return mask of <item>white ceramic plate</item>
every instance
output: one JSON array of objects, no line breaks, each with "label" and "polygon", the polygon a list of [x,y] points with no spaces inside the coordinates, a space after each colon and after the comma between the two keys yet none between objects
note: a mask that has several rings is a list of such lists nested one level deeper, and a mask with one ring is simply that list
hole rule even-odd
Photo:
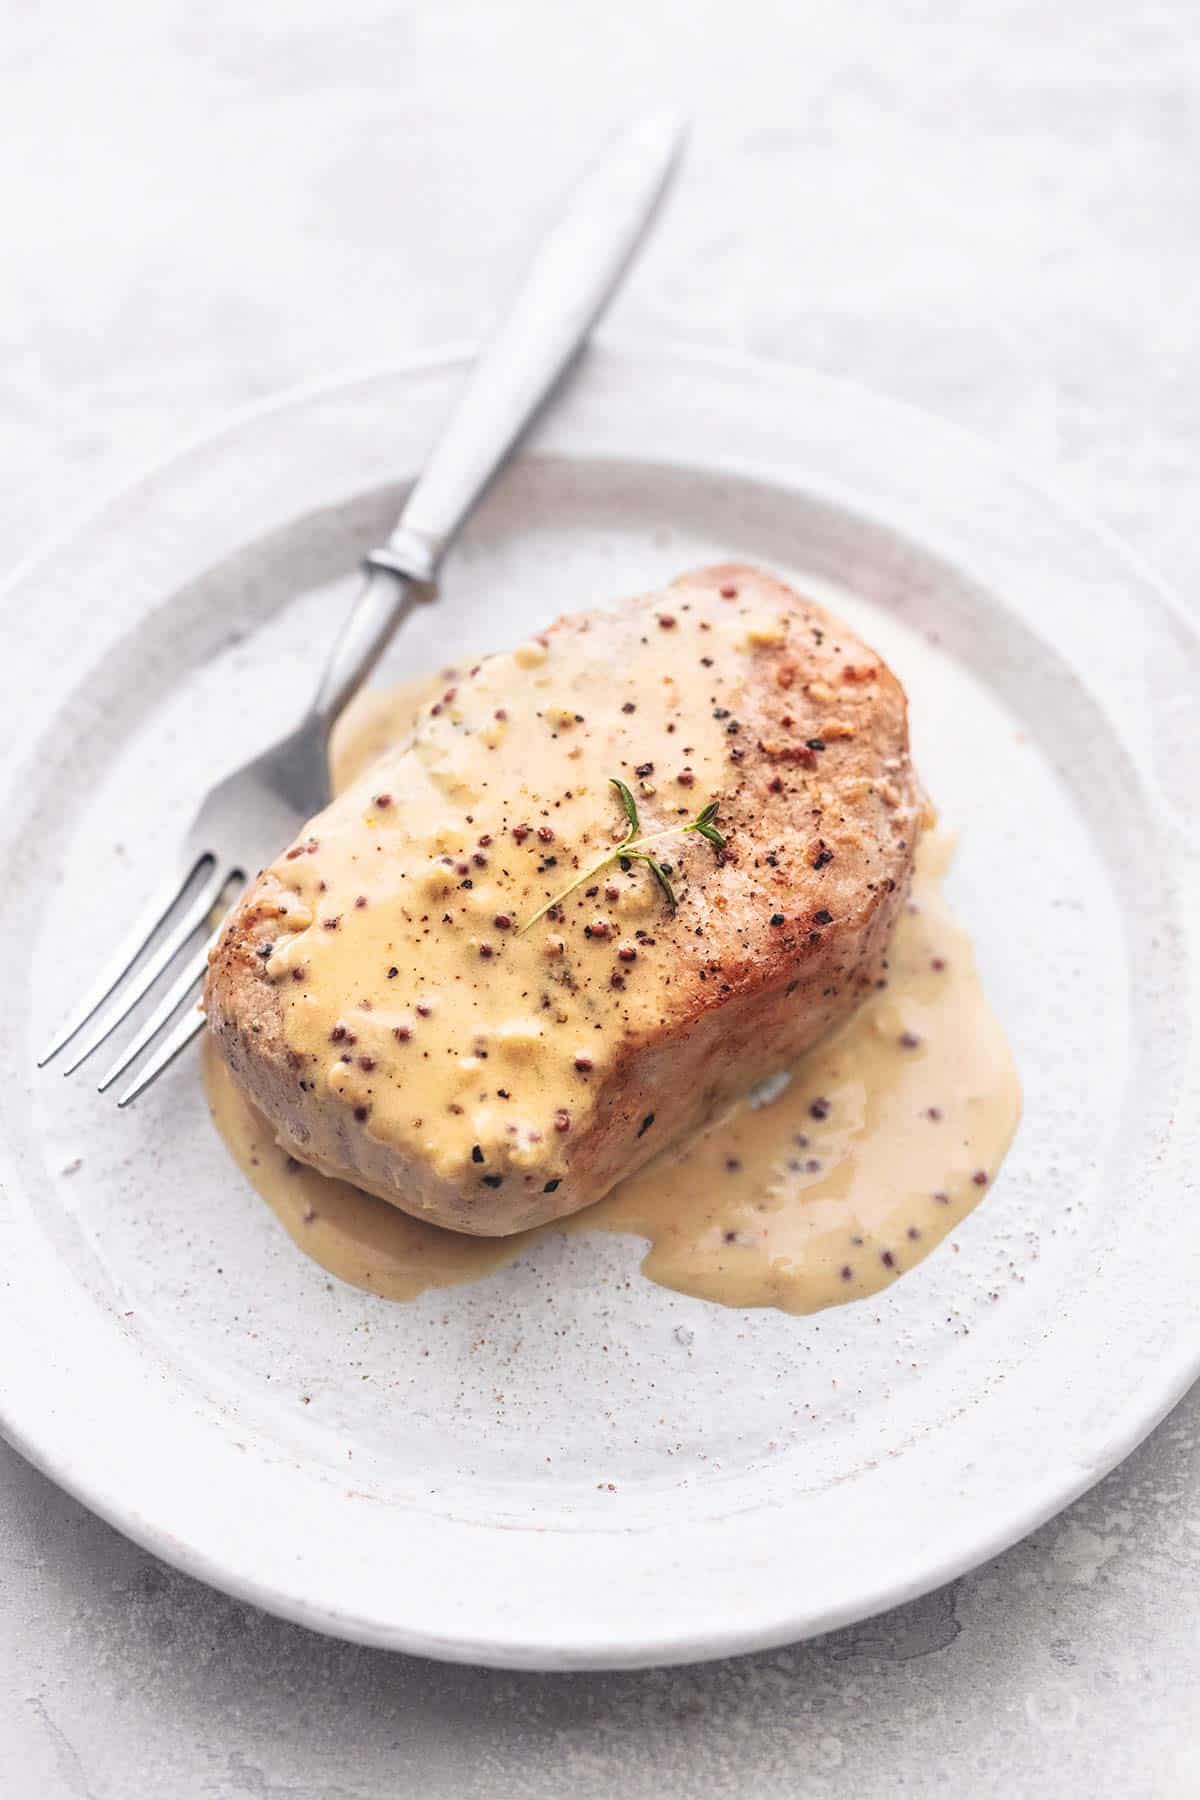
[{"label": "white ceramic plate", "polygon": [[1087,1487],[1152,1427],[1198,1371],[1200,1235],[1196,1217],[1197,638],[1127,555],[957,433],[847,386],[776,366],[597,348],[523,460],[501,482],[446,572],[443,599],[407,627],[391,661],[399,673],[508,641],[561,610],[601,602],[717,556],[759,559],[829,591],[910,685],[920,769],[962,842],[952,886],[1023,1070],[1027,1114],[1002,1179],[962,1230],[881,1298],[807,1319],[723,1310],[647,1284],[635,1240],[555,1238],[491,1279],[397,1307],[335,1283],[298,1254],[215,1141],[190,1059],[123,1116],[84,1079],[33,1073],[34,1050],[131,909],[206,783],[287,725],[308,693],[359,553],[380,537],[464,373],[459,357],[374,373],[251,413],[127,492],[10,583],[4,606],[3,1007],[0,1011],[0,1405],[5,1433],[43,1469],[134,1538],[216,1585],[328,1632],[452,1659],[538,1667],[618,1666],[697,1658],[794,1639],[893,1605],[994,1554]]}]

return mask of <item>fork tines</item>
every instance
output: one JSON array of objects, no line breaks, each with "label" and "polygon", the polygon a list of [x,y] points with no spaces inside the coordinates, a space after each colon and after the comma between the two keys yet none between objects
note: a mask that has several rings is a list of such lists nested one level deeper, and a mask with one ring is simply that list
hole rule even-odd
[{"label": "fork tines", "polygon": [[[62,1073],[71,1074],[107,1040],[169,970],[174,975],[152,1011],[103,1075],[98,1087],[103,1092],[156,1040],[201,982],[216,931],[207,931],[201,944],[194,941],[206,925],[224,889],[240,875],[223,867],[207,852],[192,859],[180,874],[169,877],[146,903],[123,942],[57,1032],[39,1060],[39,1068],[73,1045]],[[203,1026],[203,1016],[189,1006],[117,1101],[123,1107],[154,1080]]]}]

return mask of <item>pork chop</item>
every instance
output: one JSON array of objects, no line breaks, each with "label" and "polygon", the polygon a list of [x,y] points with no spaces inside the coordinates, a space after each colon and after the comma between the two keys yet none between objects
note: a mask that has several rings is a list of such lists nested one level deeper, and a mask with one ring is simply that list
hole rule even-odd
[{"label": "pork chop", "polygon": [[[837,619],[772,576],[731,564],[703,570],[611,611],[571,615],[512,652],[490,656],[423,708],[413,732],[330,805],[255,883],[231,915],[211,958],[205,1000],[209,1024],[229,1068],[293,1155],[439,1225],[475,1234],[507,1234],[587,1206],[650,1157],[701,1127],[740,1091],[791,1062],[844,1019],[881,974],[890,930],[906,893],[923,804],[910,759],[905,694],[888,667]],[[616,857],[620,843],[653,835],[644,851]]]}]

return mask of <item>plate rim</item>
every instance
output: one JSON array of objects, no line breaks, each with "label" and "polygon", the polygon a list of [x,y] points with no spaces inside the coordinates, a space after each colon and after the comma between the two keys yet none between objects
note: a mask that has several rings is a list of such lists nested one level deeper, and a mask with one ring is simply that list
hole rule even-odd
[{"label": "plate rim", "polygon": [[[0,1386],[0,1432],[43,1473],[144,1548],[210,1585],[313,1629],[360,1642],[465,1663],[524,1668],[628,1668],[703,1660],[796,1642],[911,1600],[993,1557],[1054,1516],[1127,1456],[1169,1412],[1200,1374],[1199,1330],[1175,1355],[1148,1365],[1120,1421],[1105,1431],[1101,1453],[1065,1481],[1061,1471],[1032,1486],[1029,1507],[975,1533],[958,1553],[936,1556],[911,1573],[816,1615],[739,1626],[728,1623],[704,1636],[648,1638],[591,1648],[566,1629],[559,1640],[531,1642],[519,1633],[484,1643],[337,1615],[336,1608],[314,1608],[300,1594],[222,1570],[203,1549],[175,1538],[168,1528],[141,1516],[135,1499],[111,1492],[103,1479],[72,1464],[69,1451],[46,1450],[10,1399],[7,1382]],[[596,348],[606,356],[782,380],[814,381],[832,390],[848,391],[959,442],[975,462],[988,461],[1002,476],[1036,495],[1145,585],[1194,645],[1200,647],[1200,624],[1178,595],[1112,530],[1045,479],[1028,475],[1014,460],[969,430],[909,403],[851,380],[779,359],[602,334]],[[8,599],[86,532],[102,527],[108,516],[180,474],[190,460],[217,454],[222,444],[262,421],[377,382],[464,368],[475,346],[457,341],[406,357],[353,368],[258,399],[179,443],[174,451],[148,461],[33,549],[0,582],[0,597]]]}]

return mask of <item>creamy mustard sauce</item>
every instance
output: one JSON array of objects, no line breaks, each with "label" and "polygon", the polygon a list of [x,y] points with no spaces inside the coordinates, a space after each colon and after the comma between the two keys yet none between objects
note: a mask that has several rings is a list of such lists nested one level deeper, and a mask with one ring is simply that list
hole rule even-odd
[{"label": "creamy mustard sauce", "polygon": [[425,1290],[471,1281],[510,1261],[539,1236],[537,1232],[490,1238],[447,1231],[415,1218],[340,1179],[329,1177],[291,1157],[276,1141],[271,1126],[238,1088],[207,1032],[201,1047],[207,1099],[216,1126],[238,1165],[302,1251],[322,1267],[348,1283],[391,1300],[410,1300]]},{"label": "creamy mustard sauce", "polygon": [[833,1037],[819,1045],[796,1066],[785,1090],[766,1105],[745,1099],[677,1155],[639,1171],[574,1222],[580,1227],[633,1233],[651,1240],[642,1271],[665,1286],[733,1306],[769,1306],[802,1314],[877,1292],[923,1258],[984,1197],[1011,1142],[1020,1116],[1020,1088],[1010,1048],[982,992],[967,934],[955,922],[940,891],[951,843],[946,833],[930,833],[918,845],[912,894],[889,947],[887,988],[872,995]]},{"label": "creamy mustard sauce", "polygon": [[[411,713],[411,692],[402,709],[405,755],[395,755],[398,711],[369,698],[339,740],[334,762],[350,783],[341,804],[313,820],[309,836],[272,865],[285,891],[283,917],[264,968],[279,990],[285,1038],[298,1070],[345,1105],[366,1135],[457,1186],[530,1184],[528,1215],[567,1173],[567,1149],[588,1127],[605,1071],[626,1041],[658,1026],[671,1013],[672,952],[652,929],[664,913],[664,896],[644,863],[611,863],[528,931],[527,922],[590,865],[612,852],[628,825],[609,778],[618,775],[636,796],[642,833],[667,833],[685,825],[729,780],[731,742],[711,669],[732,669],[725,693],[749,680],[759,658],[786,640],[786,622],[755,600],[701,588],[673,594],[654,612],[630,611],[605,623],[604,654],[590,658],[560,641],[552,633],[449,677]],[[714,848],[698,835],[675,835],[659,846],[683,911],[694,895],[701,932]]]},{"label": "creamy mustard sauce", "polygon": [[[967,935],[954,921],[940,892],[950,847],[945,834],[927,833],[918,849],[912,897],[892,939],[886,988],[871,995],[838,1033],[807,1055],[771,1099],[745,1099],[682,1150],[647,1165],[594,1207],[529,1233],[491,1240],[442,1230],[295,1161],[275,1143],[270,1127],[239,1091],[208,1040],[204,1072],[213,1116],[237,1162],[301,1248],[327,1271],[392,1300],[475,1278],[514,1259],[548,1230],[625,1232],[650,1240],[643,1271],[657,1283],[722,1304],[806,1313],[880,1291],[919,1261],[986,1195],[1012,1138],[1020,1115],[1020,1089],[1010,1050],[982,992]],[[362,697],[342,721],[332,751],[336,786],[357,780],[382,752],[408,737],[416,711],[455,682],[452,671],[428,683]]]}]

